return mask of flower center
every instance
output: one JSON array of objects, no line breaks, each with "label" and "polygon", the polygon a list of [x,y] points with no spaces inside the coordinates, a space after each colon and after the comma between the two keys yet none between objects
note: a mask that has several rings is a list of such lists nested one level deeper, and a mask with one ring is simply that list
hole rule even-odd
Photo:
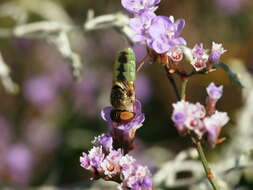
[{"label": "flower center", "polygon": [[145,9],[145,8],[147,5],[147,0],[143,0],[138,3],[135,3],[135,6],[132,8],[136,11],[139,11]]},{"label": "flower center", "polygon": [[167,37],[170,39],[174,38],[175,32],[171,31],[170,31],[168,32],[167,33]]},{"label": "flower center", "polygon": [[108,170],[108,171],[112,172],[114,169],[114,165],[112,164],[108,164],[107,168]]},{"label": "flower center", "polygon": [[152,23],[152,20],[150,19],[143,25],[144,29],[148,30],[147,29],[151,26]]}]

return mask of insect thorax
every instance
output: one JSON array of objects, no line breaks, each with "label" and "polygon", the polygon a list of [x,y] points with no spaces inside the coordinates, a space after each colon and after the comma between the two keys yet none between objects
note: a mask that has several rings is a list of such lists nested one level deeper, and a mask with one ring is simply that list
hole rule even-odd
[{"label": "insect thorax", "polygon": [[111,105],[116,109],[127,111],[133,111],[133,103],[135,99],[135,95],[134,86],[133,82],[115,82],[112,88],[111,95]]}]

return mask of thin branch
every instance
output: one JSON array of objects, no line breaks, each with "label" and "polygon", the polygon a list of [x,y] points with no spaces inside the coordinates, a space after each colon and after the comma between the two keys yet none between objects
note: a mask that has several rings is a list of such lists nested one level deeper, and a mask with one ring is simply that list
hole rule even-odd
[{"label": "thin branch", "polygon": [[164,66],[164,68],[166,72],[167,77],[169,80],[175,92],[177,99],[178,100],[180,100],[181,97],[177,86],[175,81],[173,77],[166,66]]},{"label": "thin branch", "polygon": [[195,138],[192,135],[191,139],[192,137],[192,141],[196,146],[196,148],[198,152],[200,161],[201,161],[206,174],[206,176],[211,185],[213,189],[214,190],[218,190],[217,186],[215,182],[213,173],[210,167],[209,166],[208,162],[206,158],[200,141],[199,141]]},{"label": "thin branch", "polygon": [[142,68],[145,63],[145,61],[149,58],[149,54],[146,54],[144,58],[136,65],[138,65],[137,70],[137,72],[139,72],[141,68]]},{"label": "thin branch", "polygon": [[47,35],[51,33],[57,33],[65,31],[66,32],[70,31],[73,27],[69,25],[62,23],[50,21],[42,21],[40,22],[36,22],[18,26],[14,28],[13,33],[14,36],[18,37],[22,37],[31,35],[35,33],[38,35],[41,33],[46,33]]},{"label": "thin branch", "polygon": [[56,37],[54,36],[48,40],[51,42],[56,46],[58,50],[62,55],[69,63],[74,79],[79,79],[81,74],[82,65],[80,56],[76,53],[72,51],[70,43],[68,36],[66,32],[62,31]]},{"label": "thin branch", "polygon": [[95,30],[112,28],[114,29],[121,34],[126,38],[130,45],[134,45],[133,44],[132,38],[134,34],[128,24],[129,22],[129,18],[128,16],[121,13],[118,13],[103,15],[96,17],[94,17],[94,12],[93,10],[89,10],[87,14],[87,20],[84,24],[84,31],[91,31]]},{"label": "thin branch", "polygon": [[230,174],[229,173],[234,171],[241,170],[249,168],[253,168],[253,163],[245,165],[240,165],[232,167],[222,172],[223,174],[224,175]]},{"label": "thin branch", "polygon": [[8,93],[14,94],[18,93],[19,89],[18,85],[14,82],[13,81],[10,76],[10,70],[8,66],[5,62],[0,52],[0,77],[3,85],[5,89]]},{"label": "thin branch", "polygon": [[[201,143],[196,137],[191,134],[191,139],[194,144],[195,145],[198,152],[199,158],[202,163],[204,169],[206,174],[206,176],[211,185],[213,189],[214,190],[218,190],[218,188],[215,182],[213,173],[210,167],[209,166],[208,162],[204,153]],[[188,82],[188,78],[183,78],[181,89],[181,95],[180,93],[181,100],[185,100],[186,94],[186,89]]]},{"label": "thin branch", "polygon": [[183,80],[181,88],[181,92],[180,96],[181,100],[185,100],[186,98],[186,89],[188,81],[187,77],[186,79],[183,79]]}]

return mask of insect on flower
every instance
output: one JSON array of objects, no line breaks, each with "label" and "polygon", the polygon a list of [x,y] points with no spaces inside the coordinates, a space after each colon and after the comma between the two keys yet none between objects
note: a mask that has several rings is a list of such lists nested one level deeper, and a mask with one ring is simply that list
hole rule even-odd
[{"label": "insect on flower", "polygon": [[135,90],[134,83],[136,76],[136,61],[134,51],[130,48],[126,48],[126,49],[118,53],[114,64],[113,83],[112,89],[111,92],[111,105],[115,108],[111,111],[110,116],[111,114],[111,119],[116,122],[126,123],[130,121],[134,118],[135,114],[133,111],[133,105],[135,98]]}]

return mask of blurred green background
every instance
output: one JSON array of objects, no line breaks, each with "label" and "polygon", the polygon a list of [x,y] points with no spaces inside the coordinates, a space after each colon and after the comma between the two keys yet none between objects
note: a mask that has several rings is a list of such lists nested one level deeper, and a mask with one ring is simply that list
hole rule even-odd
[{"label": "blurred green background", "polygon": [[[20,91],[15,95],[7,93],[2,84],[0,92],[1,101],[0,112],[0,184],[32,185],[39,186],[47,184],[58,186],[73,186],[88,183],[90,175],[79,166],[79,157],[81,153],[91,148],[90,142],[94,137],[107,130],[106,123],[100,118],[100,110],[105,106],[109,105],[109,97],[111,86],[111,72],[116,52],[129,45],[125,39],[113,29],[106,29],[89,32],[84,32],[82,28],[87,16],[87,10],[93,9],[96,16],[123,11],[119,0],[40,0],[0,0],[0,51],[6,64],[10,67],[12,79],[18,84]],[[162,0],[157,13],[168,16],[173,15],[177,18],[184,18],[187,22],[182,36],[187,40],[189,48],[202,41],[205,48],[211,48],[212,41],[223,43],[227,50],[222,59],[223,63],[230,64],[236,61],[244,64],[249,72],[253,73],[253,1],[247,0]],[[171,104],[177,100],[161,66],[156,64],[150,65],[146,64],[138,76],[137,87],[137,95],[142,102],[146,118],[144,125],[137,133],[138,150],[132,154],[155,169],[157,163],[153,163],[145,154],[145,149],[155,146],[161,147],[175,154],[191,145],[189,140],[178,135],[170,120],[172,108]],[[11,32],[14,27],[24,24],[46,20],[66,23],[76,26],[69,34],[72,50],[80,55],[83,67],[80,81],[76,82],[72,79],[69,63],[53,45],[42,38],[18,37]],[[205,88],[211,81],[224,85],[224,95],[218,106],[218,110],[227,111],[233,124],[235,115],[243,103],[240,90],[232,85],[223,71],[219,70],[204,76],[194,76],[190,81],[187,91],[189,101],[204,103],[206,94]],[[222,149],[226,142],[217,149]],[[222,134],[226,136],[227,130]]]}]

